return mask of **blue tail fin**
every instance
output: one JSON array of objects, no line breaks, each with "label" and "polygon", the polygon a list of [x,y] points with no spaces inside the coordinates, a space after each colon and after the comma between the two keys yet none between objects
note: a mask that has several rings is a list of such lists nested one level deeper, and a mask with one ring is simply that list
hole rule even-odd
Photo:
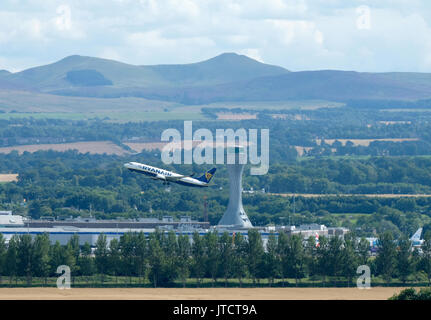
[{"label": "blue tail fin", "polygon": [[212,169],[206,172],[205,174],[198,178],[196,178],[197,180],[202,181],[208,183],[210,182],[216,170],[216,168],[212,168]]},{"label": "blue tail fin", "polygon": [[421,236],[423,228],[419,228],[411,238],[410,240],[413,241],[420,241]]}]

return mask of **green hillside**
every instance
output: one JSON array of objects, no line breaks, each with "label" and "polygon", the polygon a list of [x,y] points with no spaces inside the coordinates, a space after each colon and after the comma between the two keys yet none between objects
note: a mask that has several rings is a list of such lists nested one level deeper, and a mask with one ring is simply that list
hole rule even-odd
[{"label": "green hillside", "polygon": [[0,90],[14,91],[7,101],[15,101],[14,94],[19,92],[37,92],[56,97],[61,96],[96,98],[108,100],[114,98],[139,98],[190,105],[195,105],[230,102],[256,102],[322,100],[343,103],[351,101],[409,101],[431,99],[431,74],[421,73],[366,73],[330,70],[292,72],[280,67],[262,63],[245,56],[232,53],[225,53],[208,60],[190,64],[174,65],[137,66],[111,60],[80,56],[70,56],[52,64],[33,68],[17,73],[0,72]]},{"label": "green hillside", "polygon": [[6,70],[0,70],[0,78],[6,76],[10,75],[10,72]]},{"label": "green hillside", "polygon": [[66,90],[55,92],[64,95],[83,95],[95,97],[108,97],[112,98],[126,96],[131,96],[175,102],[185,104],[204,104],[218,102],[284,101],[301,100],[322,100],[344,102],[351,100],[415,100],[431,98],[431,80],[419,79],[415,73],[410,78],[408,73],[401,76],[388,74],[358,73],[357,72],[328,70],[323,71],[290,72],[282,75],[261,77],[250,80],[209,86],[167,87],[150,87],[113,89],[105,88],[89,89],[85,91],[77,89]]},{"label": "green hillside", "polygon": [[174,87],[186,85],[198,86],[219,84],[237,81],[249,80],[257,77],[282,74],[288,71],[280,67],[263,64],[247,57],[231,53],[226,53],[205,61],[191,64],[177,65],[135,66],[111,60],[80,56],[70,56],[52,64],[33,68],[7,76],[6,79],[16,84],[30,86],[46,92],[77,87],[86,87],[87,83],[70,81],[68,74],[75,72],[91,71],[106,80],[106,84],[111,84],[116,88],[155,87]]}]

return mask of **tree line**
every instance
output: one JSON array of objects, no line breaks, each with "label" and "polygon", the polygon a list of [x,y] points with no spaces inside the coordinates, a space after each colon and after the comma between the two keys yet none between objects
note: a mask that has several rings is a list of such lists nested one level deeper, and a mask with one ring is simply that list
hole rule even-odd
[{"label": "tree line", "polygon": [[[315,110],[259,110],[258,119],[225,122],[212,120],[194,121],[195,130],[199,128],[207,128],[215,135],[216,129],[229,128],[236,130],[240,128],[270,129],[270,160],[278,162],[294,162],[298,154],[293,146],[313,147],[308,156],[355,155],[431,155],[430,115],[425,112],[414,114],[402,112],[387,112],[345,108],[322,108]],[[112,123],[101,119],[83,120],[35,119],[29,114],[29,118],[13,118],[9,120],[0,120],[0,146],[4,147],[24,144],[57,143],[84,141],[101,141],[110,140],[124,147],[124,141],[160,141],[161,133],[167,128],[174,128],[183,133],[184,122],[179,120],[144,122]],[[316,139],[367,139],[390,138],[419,138],[419,141],[399,142],[376,141],[367,146],[354,146],[348,143],[345,147],[338,141],[333,146],[325,145],[318,145]],[[217,112],[245,112],[256,113],[256,110],[239,109],[235,110],[215,109],[204,109],[204,113],[210,118],[215,118]],[[388,120],[396,122],[390,125],[385,124]],[[338,149],[333,153],[333,148]]]},{"label": "tree line", "polygon": [[71,269],[72,283],[77,276],[87,279],[97,277],[102,284],[108,276],[115,277],[138,278],[141,285],[148,281],[154,286],[172,286],[179,282],[184,288],[191,278],[197,286],[201,286],[204,279],[211,279],[213,285],[227,285],[229,280],[236,279],[241,287],[247,279],[257,286],[265,281],[269,285],[286,285],[288,278],[297,285],[305,278],[312,279],[324,285],[354,285],[354,278],[358,276],[357,271],[359,265],[369,265],[373,276],[379,276],[388,284],[395,278],[405,284],[409,280],[427,279],[431,284],[431,233],[427,233],[420,253],[416,248],[412,251],[412,244],[406,236],[396,240],[390,232],[379,234],[377,256],[370,256],[369,242],[364,238],[359,239],[352,232],[343,237],[320,237],[317,243],[314,237],[305,240],[299,235],[289,235],[283,232],[269,235],[265,246],[261,235],[256,229],[250,229],[247,238],[240,233],[229,235],[226,231],[222,236],[212,231],[202,236],[195,232],[191,238],[187,235],[176,236],[174,232],[166,233],[158,230],[147,237],[142,233],[126,233],[119,238],[108,242],[105,234],[100,235],[93,250],[87,242],[84,246],[79,246],[79,237],[75,234],[63,247],[58,241],[52,245],[47,234],[36,235],[33,239],[30,235],[14,235],[6,246],[5,240],[0,233],[0,283],[2,275],[8,277],[10,285],[20,277],[25,277],[27,285],[31,285],[33,277],[45,279],[56,276],[57,266],[66,265]]}]

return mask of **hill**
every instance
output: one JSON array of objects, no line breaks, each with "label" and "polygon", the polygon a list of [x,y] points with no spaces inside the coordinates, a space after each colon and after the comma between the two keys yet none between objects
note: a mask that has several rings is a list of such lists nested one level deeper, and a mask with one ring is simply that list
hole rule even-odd
[{"label": "hill", "polygon": [[243,101],[241,102],[262,101],[322,100],[342,102],[347,102],[353,100],[411,100],[426,99],[431,97],[431,80],[419,79],[418,74],[404,74],[402,79],[391,74],[366,73],[327,70],[319,71],[291,72],[275,76],[261,77],[246,81],[241,81],[209,86],[165,87],[141,87],[116,89],[100,88],[90,88],[85,91],[72,89],[55,92],[59,94],[64,95],[114,98],[119,97],[139,97],[188,104],[207,104],[216,102]]},{"label": "hill", "polygon": [[[293,72],[281,75],[257,78],[249,81],[228,84],[198,89],[190,88],[184,92],[185,101],[177,101],[185,103],[208,103],[218,101],[276,101],[299,100],[314,100],[318,99],[332,101],[344,102],[354,99],[358,100],[367,99],[383,100],[387,99],[400,100],[413,100],[431,98],[431,76],[412,73],[407,73],[402,75],[387,73],[362,73],[346,71],[323,70],[325,71],[315,71]],[[151,95],[161,99],[162,95]],[[171,96],[178,95],[178,91]],[[143,95],[143,97],[150,97],[150,95]]]},{"label": "hill", "polygon": [[9,71],[5,70],[0,70],[0,78],[6,76],[10,75],[11,73]]},{"label": "hill", "polygon": [[[82,81],[83,77],[95,79],[96,76],[99,80],[96,85],[109,85],[115,88],[153,87],[168,87],[212,85],[235,81],[243,81],[263,76],[283,74],[289,72],[283,68],[264,64],[244,56],[231,53],[225,53],[208,60],[196,63],[180,65],[137,66],[106,59],[80,56],[76,55],[68,57],[49,65],[32,68],[6,77],[7,80],[16,84],[35,87],[44,92],[75,88],[78,93],[80,87],[94,86],[93,81]],[[75,74],[73,79],[82,78],[78,81],[71,81],[71,73]]]},{"label": "hill", "polygon": [[322,100],[338,102],[361,101],[411,101],[431,99],[431,74],[423,73],[363,73],[351,71],[324,70],[292,72],[280,67],[262,63],[245,56],[232,53],[225,53],[210,59],[192,64],[172,65],[137,66],[111,60],[74,55],[48,65],[28,69],[18,73],[10,73],[6,71],[0,71],[0,90],[33,91],[50,96],[68,96],[92,98],[124,98],[131,97],[185,104],[206,104],[218,102],[284,101],[307,100]]}]

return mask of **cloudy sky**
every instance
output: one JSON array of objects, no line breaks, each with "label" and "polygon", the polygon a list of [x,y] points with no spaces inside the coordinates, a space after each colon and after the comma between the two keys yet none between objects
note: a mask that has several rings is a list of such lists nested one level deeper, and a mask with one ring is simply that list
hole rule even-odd
[{"label": "cloudy sky", "polygon": [[386,71],[402,71],[431,72],[431,1],[425,0],[220,0],[0,0],[0,68],[15,72],[30,67],[53,62],[72,54],[102,57],[139,65],[185,63],[204,60],[224,52],[233,52],[244,54],[263,62],[282,66],[293,71],[324,69],[334,69],[381,72]]}]

